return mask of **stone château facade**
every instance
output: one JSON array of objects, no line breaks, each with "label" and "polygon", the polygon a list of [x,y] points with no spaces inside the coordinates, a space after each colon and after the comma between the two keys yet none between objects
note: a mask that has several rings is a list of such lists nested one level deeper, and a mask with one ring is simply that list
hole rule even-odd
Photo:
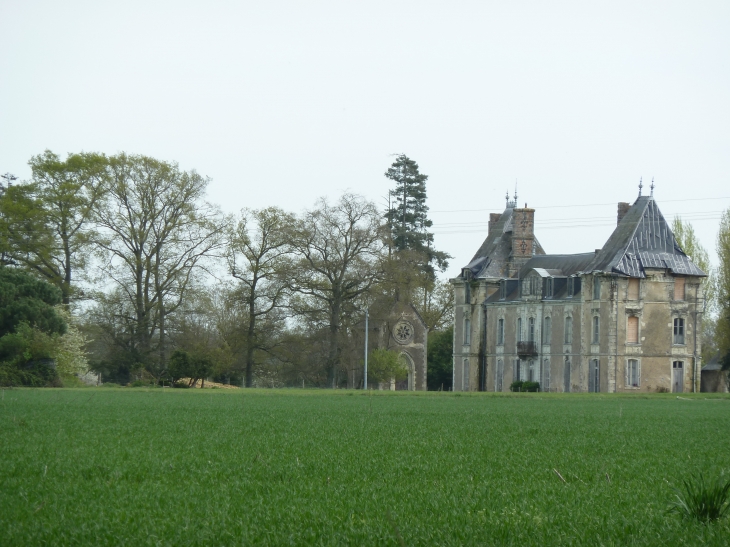
[{"label": "stone ch\u00e2teau facade", "polygon": [[488,236],[472,260],[452,282],[455,290],[454,367],[454,391],[509,391],[511,383],[518,380],[539,382],[542,391],[563,392],[699,391],[702,313],[704,309],[703,282],[705,275],[683,252],[652,196],[641,196],[631,205],[619,202],[617,227],[604,246],[594,252],[571,255],[546,255],[534,235],[534,209],[516,208],[516,201],[508,201],[503,213],[490,215]]}]

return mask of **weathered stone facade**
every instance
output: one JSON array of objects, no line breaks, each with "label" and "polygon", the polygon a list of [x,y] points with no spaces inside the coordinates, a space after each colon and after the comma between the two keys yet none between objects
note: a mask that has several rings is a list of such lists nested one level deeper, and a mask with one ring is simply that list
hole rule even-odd
[{"label": "weathered stone facade", "polygon": [[[518,380],[539,382],[543,392],[595,391],[599,392],[698,391],[700,383],[701,324],[704,301],[702,281],[705,275],[684,255],[652,197],[644,195],[632,205],[619,203],[617,228],[603,248],[591,253],[572,255],[544,255],[530,231],[534,218],[529,216],[528,231],[513,228],[526,213],[534,214],[534,210],[516,209],[511,201],[499,219],[490,218],[490,231],[502,224],[503,241],[513,244],[509,252],[487,245],[492,233],[472,261],[453,282],[455,292],[454,365],[454,390],[508,391],[511,383]],[[523,241],[534,241],[533,254],[525,258]],[[510,224],[505,219],[515,219],[509,235]]]},{"label": "weathered stone facade", "polygon": [[408,379],[398,384],[393,383],[390,389],[401,389],[415,391],[426,391],[428,329],[425,323],[414,307],[409,303],[397,301],[379,330],[380,336],[378,343],[378,347],[397,352],[408,370]]}]

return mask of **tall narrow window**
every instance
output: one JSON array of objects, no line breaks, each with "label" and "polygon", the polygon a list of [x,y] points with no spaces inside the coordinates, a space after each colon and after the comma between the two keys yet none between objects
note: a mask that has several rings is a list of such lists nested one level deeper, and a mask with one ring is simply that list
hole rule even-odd
[{"label": "tall narrow window", "polygon": [[522,341],[522,319],[518,317],[517,322],[517,330],[516,337],[518,342]]},{"label": "tall narrow window", "polygon": [[676,277],[674,284],[674,301],[681,301],[685,300],[685,278],[681,277]]},{"label": "tall narrow window", "polygon": [[468,319],[464,319],[464,342],[465,346],[470,344],[471,333],[471,329],[470,320],[467,318]]},{"label": "tall narrow window", "polygon": [[600,278],[596,277],[594,277],[593,286],[593,299],[596,300],[600,300],[601,294],[601,282]]},{"label": "tall narrow window", "polygon": [[500,284],[500,298],[501,300],[505,300],[506,296],[506,290],[507,282],[503,279]]},{"label": "tall narrow window", "polygon": [[533,382],[535,381],[535,365],[534,360],[529,360],[528,367],[528,381]]},{"label": "tall narrow window", "polygon": [[469,359],[463,359],[463,383],[462,387],[463,391],[470,391],[469,366]]},{"label": "tall narrow window", "polygon": [[497,345],[503,345],[504,343],[504,320],[505,319],[502,318],[498,319],[497,330]]},{"label": "tall narrow window", "polygon": [[546,298],[552,298],[554,290],[554,279],[552,278],[547,278],[546,282],[545,295]]},{"label": "tall narrow window", "polygon": [[600,392],[600,364],[598,359],[591,359],[589,366],[589,387],[589,392]]},{"label": "tall narrow window", "polygon": [[551,341],[551,317],[549,316],[544,318],[543,335],[543,344],[550,345]]},{"label": "tall narrow window", "polygon": [[673,361],[672,378],[672,392],[682,392],[684,384],[683,361]]},{"label": "tall narrow window", "polygon": [[573,330],[573,321],[572,316],[565,317],[565,329],[564,344],[572,344]]},{"label": "tall narrow window", "polygon": [[634,316],[629,316],[627,323],[627,332],[626,339],[627,343],[634,344],[639,342],[639,321],[638,317]]},{"label": "tall narrow window", "polygon": [[503,381],[504,365],[503,360],[499,359],[497,362],[495,382],[495,391],[501,392],[503,388]]},{"label": "tall narrow window", "polygon": [[685,333],[684,318],[675,318],[673,325],[673,344],[681,345],[685,344]]},{"label": "tall narrow window", "polygon": [[574,282],[575,278],[571,277],[567,279],[567,295],[568,297],[572,297],[574,293]]},{"label": "tall narrow window", "polygon": [[600,338],[600,320],[598,316],[593,316],[592,344],[599,344]]},{"label": "tall narrow window", "polygon": [[550,388],[550,363],[549,359],[544,359],[543,363],[542,372],[541,391],[549,392]]},{"label": "tall narrow window", "polygon": [[564,392],[570,392],[571,368],[571,363],[569,357],[566,356],[564,363]]},{"label": "tall narrow window", "polygon": [[630,278],[628,281],[628,300],[639,300],[639,296],[640,280],[637,278]]},{"label": "tall narrow window", "polygon": [[513,376],[513,381],[520,381],[521,379],[521,362],[519,359],[515,359],[514,363]]},{"label": "tall narrow window", "polygon": [[639,387],[640,376],[639,369],[639,361],[636,359],[629,359],[627,363],[627,372],[626,383],[627,387]]},{"label": "tall narrow window", "polygon": [[534,342],[535,340],[535,318],[531,316],[528,320],[528,341],[530,342]]}]

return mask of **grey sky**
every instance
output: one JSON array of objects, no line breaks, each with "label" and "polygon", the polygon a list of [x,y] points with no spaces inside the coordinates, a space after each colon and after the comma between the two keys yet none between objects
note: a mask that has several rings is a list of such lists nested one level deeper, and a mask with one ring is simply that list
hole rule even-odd
[{"label": "grey sky", "polygon": [[634,201],[640,175],[647,186],[655,176],[655,195],[666,217],[682,213],[693,225],[712,255],[720,211],[730,206],[730,3],[726,2],[346,2],[18,1],[0,0],[0,171],[28,178],[27,159],[47,148],[59,153],[86,151],[142,153],[181,164],[213,178],[208,197],[228,211],[274,205],[298,212],[324,194],[334,199],[347,188],[383,204],[390,185],[383,175],[396,153],[407,153],[429,177],[428,190],[437,247],[454,255],[450,275],[468,262],[485,236],[488,213],[503,210],[505,190],[518,181],[519,202],[536,208],[537,236],[548,253],[583,252],[602,246],[613,228],[617,201]]}]

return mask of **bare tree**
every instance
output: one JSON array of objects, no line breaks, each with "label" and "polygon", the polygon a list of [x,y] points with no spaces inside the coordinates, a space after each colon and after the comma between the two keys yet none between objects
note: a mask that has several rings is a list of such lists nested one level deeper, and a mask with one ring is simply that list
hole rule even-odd
[{"label": "bare tree", "polygon": [[157,342],[157,371],[161,373],[166,361],[166,318],[180,307],[203,260],[221,247],[223,226],[217,209],[203,201],[208,180],[195,172],[182,172],[176,164],[159,161],[149,157],[120,154],[109,159],[109,173],[106,188],[108,200],[105,206],[97,210],[96,221],[101,229],[96,241],[104,256],[103,272],[109,281],[117,285],[132,305],[134,316],[134,345],[137,352],[148,357],[153,350],[153,340]]},{"label": "bare tree", "polygon": [[241,295],[241,301],[245,308],[246,331],[244,340],[245,362],[245,387],[252,387],[255,355],[258,350],[271,350],[271,321],[282,322],[282,311],[287,302],[287,296],[289,292],[288,276],[292,270],[291,227],[295,224],[293,216],[276,207],[258,210],[243,210],[240,218],[229,234],[226,254],[231,275],[238,280],[240,287],[235,293]]},{"label": "bare tree", "polygon": [[351,308],[357,300],[367,293],[380,276],[380,260],[383,248],[380,216],[374,204],[357,195],[346,193],[333,205],[323,198],[318,201],[315,208],[304,213],[296,224],[291,242],[300,259],[290,275],[296,291],[300,294],[299,309],[303,316],[326,325],[328,333],[326,368],[328,385],[335,386],[335,372],[339,363],[341,348],[340,339],[343,315]]}]

